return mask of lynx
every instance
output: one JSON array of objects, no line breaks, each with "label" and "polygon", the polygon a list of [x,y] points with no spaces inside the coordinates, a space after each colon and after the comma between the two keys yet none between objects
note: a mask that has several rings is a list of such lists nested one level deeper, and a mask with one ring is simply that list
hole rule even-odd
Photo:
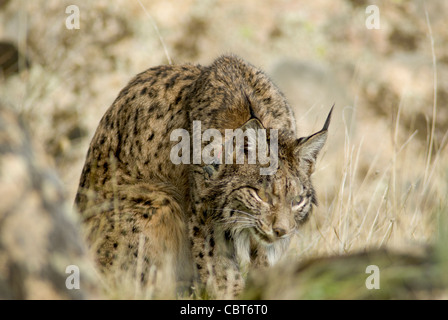
[{"label": "lynx", "polygon": [[[260,70],[236,56],[221,56],[209,66],[193,65],[167,65],[155,67],[139,74],[123,89],[102,118],[91,142],[83,169],[75,202],[87,231],[87,239],[103,274],[111,274],[121,271],[131,271],[142,284],[149,281],[152,266],[159,270],[168,264],[172,267],[173,276],[181,283],[188,283],[194,279],[215,298],[236,297],[244,287],[245,272],[253,268],[263,268],[274,264],[288,248],[292,236],[311,214],[313,204],[317,204],[316,195],[310,179],[317,156],[326,141],[332,108],[321,131],[307,137],[297,138],[294,114],[284,96],[268,77]],[[201,121],[201,133],[208,129],[217,129],[224,137],[226,129],[267,129],[266,144],[270,146],[271,130],[277,133],[278,168],[272,174],[260,175],[260,163],[195,162],[175,164],[170,159],[171,150],[179,141],[171,141],[170,134],[175,129],[185,129],[194,140],[193,121]],[[247,156],[249,144],[245,142],[243,151]]]}]

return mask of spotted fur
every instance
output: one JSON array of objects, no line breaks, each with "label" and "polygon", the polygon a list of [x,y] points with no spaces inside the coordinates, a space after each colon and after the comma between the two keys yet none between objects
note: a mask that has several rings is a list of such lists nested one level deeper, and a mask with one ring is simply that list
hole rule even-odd
[{"label": "spotted fur", "polygon": [[[253,266],[266,266],[274,264],[288,247],[292,235],[307,218],[317,200],[310,178],[317,155],[326,139],[330,116],[323,129],[312,136],[297,139],[294,115],[284,96],[263,72],[236,56],[222,56],[209,66],[189,65],[171,65],[152,68],[138,75],[124,88],[103,117],[91,142],[75,201],[87,227],[88,239],[102,269],[106,274],[120,270],[137,270],[142,281],[147,281],[150,265],[162,267],[168,255],[176,279],[190,281],[195,274],[203,285],[216,297],[235,297],[244,286],[244,271]],[[274,175],[259,175],[260,164],[173,164],[170,160],[170,150],[177,143],[170,140],[170,133],[175,129],[183,128],[192,134],[192,121],[201,121],[201,132],[209,128],[217,129],[224,135],[225,129],[261,128],[278,130],[279,167]]]}]

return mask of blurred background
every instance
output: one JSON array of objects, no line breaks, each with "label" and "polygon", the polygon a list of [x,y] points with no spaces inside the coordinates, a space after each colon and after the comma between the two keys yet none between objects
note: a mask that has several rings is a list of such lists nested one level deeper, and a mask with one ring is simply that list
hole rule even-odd
[{"label": "blurred background", "polygon": [[[311,221],[299,234],[293,255],[300,258],[344,254],[366,249],[384,247],[410,251],[436,241],[439,215],[446,212],[448,191],[448,158],[446,150],[448,122],[448,30],[446,21],[448,2],[443,0],[415,1],[398,0],[388,1],[341,0],[327,1],[270,0],[226,1],[185,0],[181,1],[141,0],[88,1],[64,0],[1,0],[0,8],[0,99],[3,104],[15,109],[24,116],[32,134],[48,155],[48,163],[57,173],[62,181],[67,202],[72,205],[89,142],[101,117],[121,90],[134,75],[152,66],[170,63],[210,64],[219,54],[234,53],[264,70],[285,94],[295,113],[299,134],[305,136],[320,129],[332,104],[336,106],[327,144],[319,159],[314,179],[320,203]],[[79,29],[68,29],[66,7],[76,5],[79,9]],[[379,29],[368,29],[365,22],[371,14],[365,11],[370,4],[379,8]]]}]

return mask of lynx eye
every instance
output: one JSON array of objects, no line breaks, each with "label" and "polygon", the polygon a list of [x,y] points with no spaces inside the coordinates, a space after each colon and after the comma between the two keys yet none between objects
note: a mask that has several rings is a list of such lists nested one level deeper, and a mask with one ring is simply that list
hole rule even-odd
[{"label": "lynx eye", "polygon": [[302,207],[304,204],[304,197],[300,196],[296,196],[292,201],[291,206],[292,204],[292,209],[295,211]]}]

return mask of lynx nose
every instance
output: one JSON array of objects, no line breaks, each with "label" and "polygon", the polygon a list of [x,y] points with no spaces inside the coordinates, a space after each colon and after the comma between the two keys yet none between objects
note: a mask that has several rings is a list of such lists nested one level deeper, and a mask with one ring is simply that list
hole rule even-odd
[{"label": "lynx nose", "polygon": [[276,227],[278,228],[273,228],[273,233],[274,231],[275,236],[279,238],[287,234],[287,232],[284,228]]}]

